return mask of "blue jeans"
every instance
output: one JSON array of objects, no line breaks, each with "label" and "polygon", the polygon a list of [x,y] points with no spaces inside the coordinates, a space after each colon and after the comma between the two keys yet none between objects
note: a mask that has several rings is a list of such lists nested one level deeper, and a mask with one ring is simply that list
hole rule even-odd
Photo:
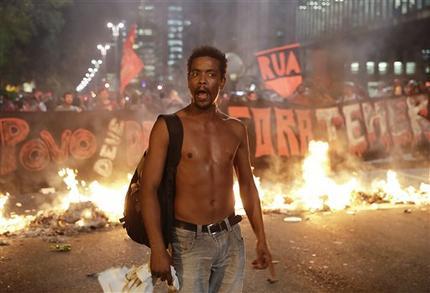
[{"label": "blue jeans", "polygon": [[177,273],[181,292],[189,293],[242,292],[244,275],[245,255],[244,243],[239,224],[236,224],[227,231],[224,230],[213,235],[201,232],[195,232],[179,228],[174,228],[172,245],[173,251],[173,265]]}]

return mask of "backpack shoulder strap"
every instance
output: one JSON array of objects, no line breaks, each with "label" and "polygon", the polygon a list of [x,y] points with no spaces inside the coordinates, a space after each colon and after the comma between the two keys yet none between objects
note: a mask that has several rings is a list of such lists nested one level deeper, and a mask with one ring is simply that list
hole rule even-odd
[{"label": "backpack shoulder strap", "polygon": [[169,143],[167,155],[167,167],[176,167],[179,163],[181,157],[181,153],[183,140],[183,128],[182,123],[179,117],[175,114],[171,114],[169,115],[160,115],[165,121],[168,129],[169,135]]}]

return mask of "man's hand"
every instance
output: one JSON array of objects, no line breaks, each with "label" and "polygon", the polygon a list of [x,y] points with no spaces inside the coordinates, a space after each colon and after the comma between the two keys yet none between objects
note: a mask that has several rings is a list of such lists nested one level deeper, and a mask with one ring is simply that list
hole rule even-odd
[{"label": "man's hand", "polygon": [[255,259],[252,263],[254,269],[264,269],[269,268],[269,272],[270,276],[267,280],[271,283],[278,282],[275,269],[272,261],[272,257],[266,242],[261,242],[257,241],[256,251],[257,253],[257,259]]},{"label": "man's hand", "polygon": [[170,254],[165,249],[157,250],[153,249],[155,250],[151,250],[150,265],[151,273],[153,280],[154,284],[159,277],[163,281],[167,281],[168,285],[172,285],[172,277],[170,267],[172,260]]},{"label": "man's hand", "polygon": [[272,257],[266,242],[263,242],[257,241],[256,251],[257,257],[252,263],[254,269],[265,269],[270,265],[272,265]]}]

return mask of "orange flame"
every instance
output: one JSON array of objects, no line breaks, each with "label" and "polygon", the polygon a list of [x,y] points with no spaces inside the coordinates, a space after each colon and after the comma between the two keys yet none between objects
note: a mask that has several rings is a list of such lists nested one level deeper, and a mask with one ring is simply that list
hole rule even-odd
[{"label": "orange flame", "polygon": [[[403,203],[430,204],[430,184],[422,183],[418,189],[411,186],[405,188],[400,184],[396,173],[390,169],[387,173],[386,180],[372,180],[370,189],[364,187],[359,177],[350,175],[349,178],[340,180],[331,172],[328,153],[329,147],[327,143],[318,141],[311,141],[309,145],[309,154],[304,160],[302,166],[302,175],[298,181],[288,185],[296,188],[287,188],[285,184],[279,183],[269,186],[263,185],[256,176],[255,181],[263,207],[265,211],[277,210],[282,212],[293,211],[341,210],[349,207],[355,208],[359,205],[369,205],[365,202],[357,200],[357,195],[361,192],[378,196],[382,201],[392,204]],[[77,172],[70,169],[63,169],[58,172],[67,186],[68,192],[49,208],[56,212],[66,211],[71,203],[91,201],[106,214],[110,222],[117,223],[119,218],[123,215],[124,200],[131,174],[125,182],[114,187],[101,185],[97,180],[88,184],[83,181],[79,182],[76,178]],[[26,228],[35,216],[19,216],[13,213],[7,218],[4,214],[4,207],[10,195],[0,195],[0,233],[19,231]],[[245,214],[239,195],[239,187],[236,181],[233,187],[236,200],[236,213]],[[87,219],[91,217],[91,211],[83,211],[77,225],[84,225]]]}]

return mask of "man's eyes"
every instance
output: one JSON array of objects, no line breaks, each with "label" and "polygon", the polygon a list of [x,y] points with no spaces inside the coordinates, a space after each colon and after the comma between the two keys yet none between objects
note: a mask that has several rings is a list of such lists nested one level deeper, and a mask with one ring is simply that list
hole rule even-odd
[{"label": "man's eyes", "polygon": [[[190,73],[191,78],[192,77],[196,77],[200,75],[200,73],[196,71],[194,71]],[[206,72],[207,76],[212,77],[216,77],[216,72],[207,72],[207,74]]]}]

